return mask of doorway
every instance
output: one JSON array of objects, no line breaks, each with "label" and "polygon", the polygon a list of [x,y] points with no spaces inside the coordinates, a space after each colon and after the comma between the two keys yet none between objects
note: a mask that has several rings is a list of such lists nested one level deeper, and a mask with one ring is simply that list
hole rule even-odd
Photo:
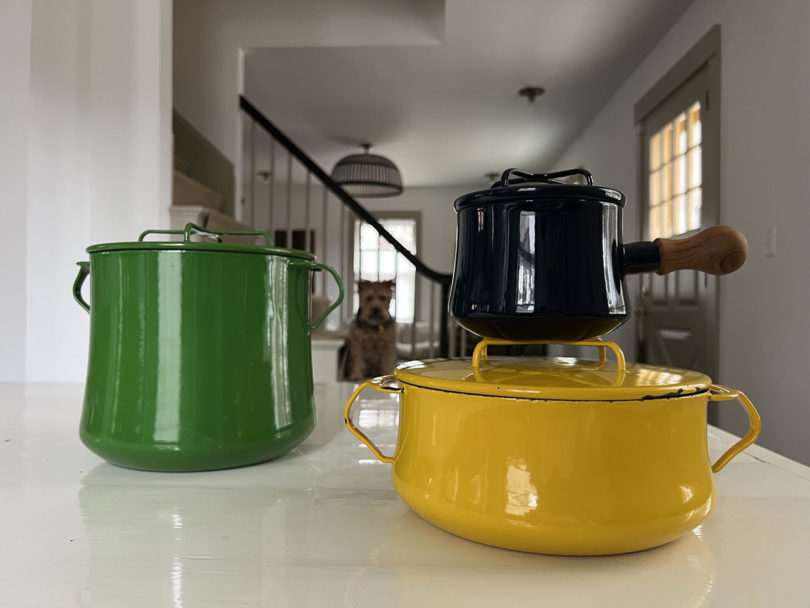
[{"label": "doorway", "polygon": [[[690,235],[705,227],[720,223],[720,27],[715,25],[635,106],[639,153],[639,191],[641,195],[642,231],[645,239],[670,238]],[[719,298],[717,277],[693,270],[682,270],[662,276],[651,274],[642,277],[637,329],[638,357],[641,362],[698,370],[716,379],[719,367],[718,302]],[[718,424],[716,407],[710,407],[709,421]]]}]

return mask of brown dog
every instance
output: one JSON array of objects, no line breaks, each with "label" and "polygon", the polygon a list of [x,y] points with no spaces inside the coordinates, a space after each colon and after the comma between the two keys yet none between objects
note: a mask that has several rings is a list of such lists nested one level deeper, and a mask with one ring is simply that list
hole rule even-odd
[{"label": "brown dog", "polygon": [[342,366],[344,379],[356,382],[369,378],[392,373],[396,360],[396,324],[389,311],[389,305],[393,295],[395,282],[391,280],[378,282],[359,280],[358,284],[359,310],[350,326]]}]

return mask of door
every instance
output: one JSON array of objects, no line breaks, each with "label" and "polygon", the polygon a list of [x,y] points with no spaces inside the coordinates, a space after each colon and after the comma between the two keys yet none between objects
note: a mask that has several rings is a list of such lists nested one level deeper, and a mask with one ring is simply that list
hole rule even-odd
[{"label": "door", "polygon": [[[644,239],[675,238],[692,235],[702,228],[717,224],[719,220],[719,55],[713,54],[686,78],[666,88],[670,91],[638,121],[642,225]],[[649,274],[642,277],[638,319],[638,351],[640,360],[648,363],[699,370],[716,379],[718,371],[718,286],[716,277],[692,270],[682,270],[665,275]],[[716,413],[710,411],[710,421],[717,423]]]}]

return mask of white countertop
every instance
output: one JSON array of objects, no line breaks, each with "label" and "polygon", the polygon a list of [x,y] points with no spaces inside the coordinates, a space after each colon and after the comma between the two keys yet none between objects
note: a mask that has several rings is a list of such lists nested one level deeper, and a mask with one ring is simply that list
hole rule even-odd
[{"label": "white countertop", "polygon": [[[288,455],[275,461],[246,468],[204,473],[152,473],[122,469],[104,462],[81,445],[77,431],[83,388],[75,385],[0,384],[0,607],[118,607],[343,606],[385,608],[437,606],[492,607],[519,606],[587,607],[810,606],[810,469],[755,446],[738,457],[716,476],[718,499],[715,511],[695,531],[663,547],[633,554],[594,558],[541,556],[493,548],[458,538],[429,524],[408,509],[391,488],[388,466],[380,462],[343,427],[342,410],[352,384],[315,385],[320,423],[311,437]],[[395,444],[396,400],[367,390],[368,399],[358,401],[355,418],[388,454]],[[710,452],[715,459],[733,440],[733,436],[710,428]]]}]

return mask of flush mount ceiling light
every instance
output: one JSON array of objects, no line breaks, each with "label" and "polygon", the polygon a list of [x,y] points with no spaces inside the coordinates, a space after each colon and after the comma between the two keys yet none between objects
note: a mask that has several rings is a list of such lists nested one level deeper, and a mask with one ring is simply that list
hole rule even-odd
[{"label": "flush mount ceiling light", "polygon": [[352,196],[359,197],[382,197],[395,196],[401,194],[403,190],[401,174],[399,170],[393,162],[382,156],[370,153],[371,144],[362,144],[363,153],[349,155],[338,161],[332,171],[332,179]]},{"label": "flush mount ceiling light", "polygon": [[526,97],[530,103],[534,102],[535,98],[539,97],[545,93],[545,89],[541,87],[535,86],[528,86],[518,91],[518,96]]}]

